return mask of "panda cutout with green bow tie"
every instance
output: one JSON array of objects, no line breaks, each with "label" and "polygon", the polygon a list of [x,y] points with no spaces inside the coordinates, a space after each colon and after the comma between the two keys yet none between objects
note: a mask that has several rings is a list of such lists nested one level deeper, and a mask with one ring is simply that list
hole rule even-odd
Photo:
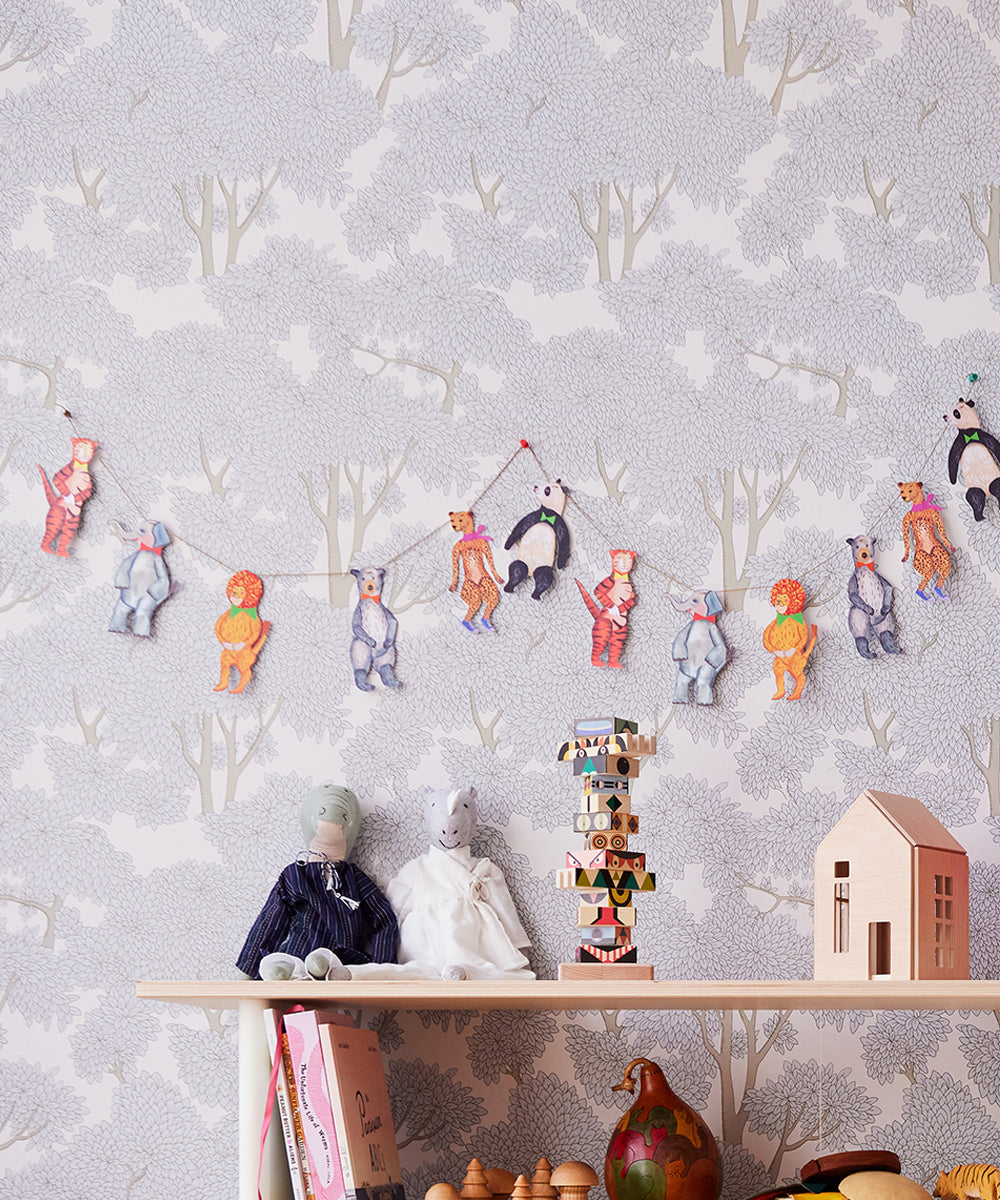
[{"label": "panda cutout with green bow tie", "polygon": [[535,581],[531,597],[538,600],[555,582],[554,566],[563,569],[568,562],[570,550],[569,531],[562,515],[566,505],[567,492],[559,479],[534,487],[534,492],[541,502],[541,506],[519,520],[505,542],[505,548],[509,550],[517,542],[517,556],[510,564],[508,578],[503,590],[510,594],[529,576]]},{"label": "panda cutout with green bow tie", "polygon": [[944,415],[944,420],[955,428],[957,433],[949,454],[949,476],[952,484],[956,484],[960,467],[967,500],[977,522],[983,520],[988,491],[1000,502],[1000,441],[981,428],[974,401],[959,398],[951,412]]}]

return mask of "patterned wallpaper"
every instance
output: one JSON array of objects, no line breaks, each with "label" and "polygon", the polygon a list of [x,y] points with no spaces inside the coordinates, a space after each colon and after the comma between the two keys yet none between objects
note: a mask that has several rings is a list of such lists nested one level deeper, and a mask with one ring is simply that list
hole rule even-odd
[{"label": "patterned wallpaper", "polygon": [[[233,977],[235,954],[274,877],[299,849],[298,802],[312,783],[334,777],[357,789],[367,814],[355,858],[383,883],[421,846],[420,788],[475,783],[482,799],[479,849],[502,864],[545,976],[573,952],[574,898],[553,888],[579,792],[553,752],[577,716],[634,715],[661,747],[635,791],[644,848],[660,889],[642,905],[636,941],[661,978],[790,978],[810,975],[813,848],[865,785],[918,796],[970,849],[974,975],[1000,969],[999,512],[991,497],[982,523],[947,479],[947,412],[973,372],[984,426],[1000,431],[1000,5],[985,0],[283,0],[37,0],[0,3],[0,614],[0,1200],[213,1200],[236,1193],[235,1016],[136,1001],[137,978]],[[617,1109],[609,1087],[634,1054],[655,1056],[724,1142],[727,1200],[741,1200],[823,1150],[886,1146],[922,1181],[959,1162],[1000,1160],[1000,1013],[377,1013],[412,1197],[437,1178],[457,1182],[470,1156],[521,1171],[542,1155],[600,1162]],[[450,511],[471,506],[525,438],[530,444],[474,508],[505,572],[504,540],[546,474],[569,486],[572,559],[543,600],[504,595],[491,634],[466,632],[450,579]],[[711,707],[673,705],[675,597],[698,585],[723,590],[730,655]],[[160,519],[175,538],[162,555],[174,583],[149,640],[108,633],[124,530]],[[355,688],[349,663],[352,566],[388,564],[385,597],[399,620],[398,690]],[[799,577],[820,633],[802,700],[772,703],[771,663],[760,642],[772,581]],[[239,567],[264,575],[269,637],[243,695],[213,693],[226,579]],[[874,533],[880,570],[895,584],[899,655],[862,659],[847,628],[848,537]],[[601,580],[613,545],[639,551],[624,671],[591,668],[589,618],[573,580]],[[956,547],[947,602],[916,597],[917,576],[902,562],[900,479],[932,489]],[[81,530],[67,559],[40,552],[46,506],[39,477],[68,462],[72,429],[101,442]]]}]

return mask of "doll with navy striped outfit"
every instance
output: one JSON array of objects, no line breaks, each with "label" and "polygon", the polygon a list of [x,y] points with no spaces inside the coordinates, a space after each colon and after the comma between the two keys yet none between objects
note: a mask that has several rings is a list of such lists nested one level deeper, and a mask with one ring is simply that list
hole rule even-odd
[{"label": "doll with navy striped outfit", "polygon": [[308,849],[283,870],[251,930],[236,963],[248,977],[275,980],[295,978],[350,978],[346,964],[395,963],[398,940],[397,919],[389,902],[371,878],[348,860],[362,819],[356,795],[346,787],[328,781],[309,791],[302,804],[302,825]]}]

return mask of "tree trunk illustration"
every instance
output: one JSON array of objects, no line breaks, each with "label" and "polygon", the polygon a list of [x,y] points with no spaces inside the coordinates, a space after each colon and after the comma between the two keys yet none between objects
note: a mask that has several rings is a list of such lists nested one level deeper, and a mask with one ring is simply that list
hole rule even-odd
[{"label": "tree trunk illustration", "polygon": [[987,785],[990,808],[990,815],[994,817],[1000,815],[1000,716],[992,716],[983,719],[987,742],[987,754],[984,760],[977,746],[976,733],[979,722],[974,722],[962,727],[969,745],[970,753],[973,763],[984,779]]},{"label": "tree trunk illustration", "polygon": [[792,1010],[782,1010],[777,1013],[772,1030],[758,1042],[759,1035],[764,1031],[757,1028],[757,1019],[762,1015],[755,1011],[740,1011],[739,1015],[746,1038],[746,1064],[742,1088],[738,1098],[733,1070],[734,1028],[735,1014],[731,1010],[715,1013],[721,1022],[717,1045],[710,1033],[706,1013],[696,1011],[694,1015],[700,1027],[704,1046],[718,1068],[721,1088],[721,1142],[741,1144],[749,1115],[744,1105],[745,1094],[756,1087],[760,1067],[789,1021]]},{"label": "tree trunk illustration", "polygon": [[328,31],[328,61],[332,70],[348,70],[355,39],[350,30],[351,21],[362,11],[363,0],[352,0],[349,15],[346,21],[341,20],[340,0],[326,0]]},{"label": "tree trunk illustration", "polygon": [[722,0],[723,48],[723,57],[725,73],[728,77],[743,76],[749,46],[746,35],[747,25],[756,18],[759,0],[747,0],[746,13],[741,34],[737,36],[737,23],[734,6],[734,0]]},{"label": "tree trunk illustration", "polygon": [[962,199],[966,206],[973,232],[986,249],[989,272],[990,285],[1000,283],[1000,185],[990,184],[981,189],[986,202],[988,219],[985,230],[981,225],[977,217],[974,192],[962,193]]},{"label": "tree trunk illustration", "polygon": [[[394,465],[387,461],[375,496],[367,508],[364,504],[366,489],[371,485],[366,479],[365,463],[354,468],[347,462],[323,468],[322,483],[326,490],[325,499],[321,499],[311,471],[300,476],[306,489],[309,508],[323,526],[326,537],[328,573],[328,602],[332,608],[346,607],[350,599],[352,580],[346,569],[347,565],[361,549],[369,526],[377,515],[404,467],[413,446],[410,442]],[[341,553],[339,500],[341,473],[352,495],[353,507],[353,524],[350,549],[346,556]]]}]

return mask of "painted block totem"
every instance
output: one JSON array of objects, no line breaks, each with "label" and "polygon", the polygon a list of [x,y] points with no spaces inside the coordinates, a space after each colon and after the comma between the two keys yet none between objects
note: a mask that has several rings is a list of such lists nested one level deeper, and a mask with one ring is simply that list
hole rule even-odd
[{"label": "painted block totem", "polygon": [[638,833],[640,819],[631,812],[630,782],[638,776],[642,758],[656,754],[656,736],[639,735],[637,722],[617,717],[577,720],[573,737],[560,745],[557,757],[559,762],[571,762],[574,776],[579,776],[584,784],[579,811],[574,817],[574,831],[584,834],[585,844],[583,851],[566,851],[565,867],[557,871],[556,887],[576,889],[579,895],[577,922],[580,943],[573,963],[559,964],[559,979],[653,979],[653,965],[639,964],[631,933],[636,923],[636,894],[655,890],[655,875],[646,870],[645,854],[629,850],[629,836]]}]

